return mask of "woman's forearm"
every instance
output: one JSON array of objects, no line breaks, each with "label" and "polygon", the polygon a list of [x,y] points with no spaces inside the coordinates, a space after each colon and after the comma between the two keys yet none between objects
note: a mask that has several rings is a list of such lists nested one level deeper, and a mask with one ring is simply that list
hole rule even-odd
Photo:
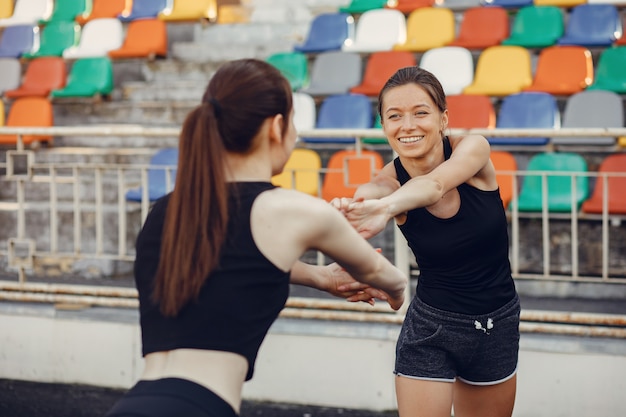
[{"label": "woman's forearm", "polygon": [[414,177],[391,194],[382,198],[381,201],[387,208],[389,214],[389,218],[393,218],[409,211],[417,208],[430,206],[440,200],[443,195],[443,188],[440,183],[428,178],[420,177]]}]

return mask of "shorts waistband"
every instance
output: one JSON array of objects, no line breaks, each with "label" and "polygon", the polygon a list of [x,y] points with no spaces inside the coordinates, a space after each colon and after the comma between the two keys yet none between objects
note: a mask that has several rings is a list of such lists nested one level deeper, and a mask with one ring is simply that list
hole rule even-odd
[{"label": "shorts waistband", "polygon": [[492,312],[483,314],[471,315],[443,310],[437,308],[425,303],[415,294],[414,298],[412,302],[423,314],[427,314],[435,318],[439,318],[444,317],[448,320],[454,322],[465,323],[468,319],[481,321],[489,318],[495,320],[510,315],[512,310],[518,307],[519,303],[519,297],[517,294],[511,300],[501,307]]}]

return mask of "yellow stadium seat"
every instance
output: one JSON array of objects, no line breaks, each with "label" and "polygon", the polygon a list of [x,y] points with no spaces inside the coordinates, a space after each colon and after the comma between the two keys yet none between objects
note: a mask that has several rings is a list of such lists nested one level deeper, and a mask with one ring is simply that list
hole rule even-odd
[{"label": "yellow stadium seat", "polygon": [[449,9],[444,7],[422,7],[411,12],[408,17],[406,26],[407,34],[405,43],[393,45],[393,50],[399,50],[421,52],[434,48],[441,47],[450,43],[455,39],[455,20],[453,12]]},{"label": "yellow stadium seat", "polygon": [[618,138],[618,145],[623,148],[626,148],[626,136],[623,136]]},{"label": "yellow stadium seat", "polygon": [[217,18],[217,0],[174,0],[171,6],[165,9],[159,13],[158,18],[167,21],[190,21],[202,19],[208,19],[214,22]]},{"label": "yellow stadium seat", "polygon": [[520,92],[525,88],[532,84],[532,75],[530,53],[526,48],[518,46],[505,46],[500,45],[487,48],[479,55],[476,68],[473,82],[463,90],[463,94],[478,94],[492,96],[505,96],[511,94]]},{"label": "yellow stadium seat", "polygon": [[13,15],[14,5],[14,0],[0,0],[0,18],[9,18]]},{"label": "yellow stadium seat", "polygon": [[536,6],[555,6],[559,7],[568,8],[587,3],[587,0],[533,0],[533,4]]},{"label": "yellow stadium seat", "polygon": [[248,23],[250,19],[251,12],[250,8],[243,5],[229,4],[224,5],[220,5],[218,9],[217,22],[219,24],[227,24],[244,23]]},{"label": "yellow stadium seat", "polygon": [[318,153],[314,150],[301,148],[295,148],[283,170],[283,172],[272,177],[272,183],[277,186],[288,189],[294,189],[318,197],[320,179],[319,175],[321,167],[321,159]]}]

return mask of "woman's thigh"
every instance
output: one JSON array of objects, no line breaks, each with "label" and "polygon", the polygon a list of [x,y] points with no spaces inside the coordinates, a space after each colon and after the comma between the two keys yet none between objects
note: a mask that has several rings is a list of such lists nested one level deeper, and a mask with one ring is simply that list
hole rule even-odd
[{"label": "woman's thigh", "polygon": [[509,417],[512,415],[516,393],[516,374],[502,383],[494,385],[470,385],[458,379],[454,384],[453,402],[454,406],[455,417]]},{"label": "woman's thigh", "polygon": [[453,383],[449,382],[422,380],[403,376],[396,376],[396,392],[398,407],[398,412],[400,417],[450,417],[451,413],[453,394]]}]

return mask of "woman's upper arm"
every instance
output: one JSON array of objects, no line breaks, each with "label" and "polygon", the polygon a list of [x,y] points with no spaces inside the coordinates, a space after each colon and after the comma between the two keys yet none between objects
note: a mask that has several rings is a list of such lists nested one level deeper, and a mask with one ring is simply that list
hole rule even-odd
[{"label": "woman's upper arm", "polygon": [[384,166],[382,170],[369,182],[358,187],[354,195],[355,199],[361,198],[364,199],[375,199],[384,197],[392,193],[400,187],[400,185],[397,179],[395,169],[393,162],[390,162]]}]

